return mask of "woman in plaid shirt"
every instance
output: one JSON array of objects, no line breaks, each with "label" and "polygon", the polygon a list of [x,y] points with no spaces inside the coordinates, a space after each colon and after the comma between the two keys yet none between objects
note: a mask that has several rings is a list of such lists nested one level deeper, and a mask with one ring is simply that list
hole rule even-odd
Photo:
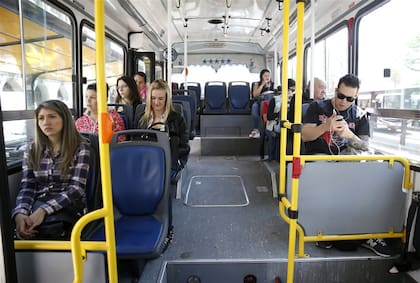
[{"label": "woman in plaid shirt", "polygon": [[[72,225],[86,210],[86,198],[85,191],[89,168],[90,150],[89,146],[77,131],[70,111],[64,103],[58,100],[48,100],[39,105],[35,111],[36,129],[35,140],[25,154],[22,166],[23,172],[21,187],[16,200],[16,206],[12,213],[16,226],[17,237],[24,239],[30,239],[38,236],[42,237],[41,229],[51,216],[65,214]],[[62,233],[56,236],[63,237]],[[71,231],[71,225],[67,232]]]}]

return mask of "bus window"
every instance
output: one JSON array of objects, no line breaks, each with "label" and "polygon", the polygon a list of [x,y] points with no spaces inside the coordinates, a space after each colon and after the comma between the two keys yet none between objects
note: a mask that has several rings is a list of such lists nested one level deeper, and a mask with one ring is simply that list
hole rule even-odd
[{"label": "bus window", "polygon": [[358,72],[361,83],[359,95],[363,102],[359,104],[371,113],[371,124],[372,134],[370,144],[378,148],[384,153],[403,155],[412,161],[419,162],[419,153],[418,141],[420,137],[417,123],[412,119],[417,117],[414,110],[419,108],[420,89],[418,55],[419,38],[417,32],[401,32],[401,27],[416,27],[420,25],[420,20],[416,14],[420,6],[420,2],[415,0],[406,1],[390,1],[362,16],[357,22],[359,34],[356,48],[358,60]]},{"label": "bus window", "polygon": [[[23,26],[11,24],[2,26],[2,32],[8,36],[1,36],[0,43],[0,96],[3,112],[5,141],[7,149],[8,162],[20,154],[12,151],[21,149],[21,144],[31,139],[33,135],[33,111],[40,102],[47,99],[62,99],[71,109],[73,105],[73,93],[72,74],[75,73],[73,69],[73,52],[72,35],[75,30],[69,15],[45,1],[22,0],[21,13],[24,19]],[[6,19],[14,23],[19,23],[19,5],[10,5],[9,1],[4,5],[0,5],[0,15],[2,19]]]},{"label": "bus window", "polygon": [[[106,36],[105,41],[106,63],[106,68],[105,72],[106,80],[110,88],[109,99],[113,103],[117,92],[114,87],[118,78],[124,74],[124,50],[123,46]],[[82,28],[82,56],[83,60],[82,73],[87,80],[87,85],[96,81],[96,65],[95,32],[90,26],[84,25]],[[83,86],[83,92],[86,88],[86,85]]]},{"label": "bus window", "polygon": [[[314,61],[314,77],[317,77],[326,81],[327,85],[327,96],[332,96],[337,85],[339,78],[348,72],[348,54],[347,50],[348,40],[348,27],[342,27],[333,33],[328,35],[327,37],[319,41],[315,44]],[[306,48],[307,59],[306,78],[310,81],[311,69],[311,47]]]},{"label": "bus window", "polygon": [[[359,60],[358,73],[362,83],[360,92],[364,93],[369,92],[374,92],[375,97],[372,96],[378,106],[384,108],[409,109],[416,109],[418,99],[420,83],[418,76],[420,68],[417,62],[419,41],[418,34],[409,32],[401,32],[401,26],[411,27],[420,26],[420,20],[415,13],[420,7],[420,2],[415,0],[402,1],[391,1],[361,18],[359,31]],[[394,22],[388,20],[391,18],[398,19],[398,26]],[[380,36],[381,32],[385,32],[387,36]]]}]

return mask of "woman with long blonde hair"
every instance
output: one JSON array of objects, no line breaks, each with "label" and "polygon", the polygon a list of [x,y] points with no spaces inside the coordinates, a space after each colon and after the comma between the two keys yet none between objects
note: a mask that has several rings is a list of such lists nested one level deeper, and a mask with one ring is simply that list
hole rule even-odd
[{"label": "woman with long blonde hair", "polygon": [[186,124],[181,114],[175,111],[172,105],[172,100],[169,87],[166,81],[162,80],[156,80],[151,83],[146,100],[146,104],[145,111],[141,114],[140,119],[138,124],[138,128],[146,129],[150,128],[163,131],[167,130],[170,136],[171,156],[172,162],[171,166],[172,170],[171,176],[173,180],[186,163],[190,149],[189,144],[189,135],[186,129]]}]

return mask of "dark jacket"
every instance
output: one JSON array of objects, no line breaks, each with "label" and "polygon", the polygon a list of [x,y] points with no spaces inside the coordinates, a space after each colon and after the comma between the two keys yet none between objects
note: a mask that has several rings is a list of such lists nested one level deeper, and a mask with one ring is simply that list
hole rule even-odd
[{"label": "dark jacket", "polygon": [[[171,152],[171,169],[178,170],[186,164],[190,150],[189,141],[189,134],[187,131],[185,122],[183,117],[179,113],[175,111],[171,111],[168,116],[166,123],[168,132],[169,132]],[[147,123],[144,123],[140,120],[137,128],[143,129],[147,129],[148,127]],[[140,114],[140,119],[144,116],[144,112]]]}]

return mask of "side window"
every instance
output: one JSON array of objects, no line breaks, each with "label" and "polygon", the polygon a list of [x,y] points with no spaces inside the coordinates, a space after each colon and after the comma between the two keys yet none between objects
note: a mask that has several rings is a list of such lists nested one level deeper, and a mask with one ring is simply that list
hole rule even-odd
[{"label": "side window", "polygon": [[[349,68],[348,65],[348,31],[347,27],[342,27],[324,38],[316,42],[314,50],[314,77],[317,77],[323,80],[327,83],[327,95],[329,96],[334,93],[334,90],[338,82],[339,78],[348,73]],[[311,78],[311,70],[312,58],[311,47],[306,49],[306,54],[307,66],[305,75],[308,80]]]},{"label": "side window", "polygon": [[[114,101],[114,95],[116,95],[115,87],[117,79],[124,74],[124,48],[119,44],[108,37],[105,38],[106,67],[105,74],[107,82],[110,88],[109,100]],[[82,70],[83,76],[87,79],[87,85],[96,81],[96,62],[95,31],[89,26],[83,24],[82,31],[82,53],[83,63]],[[83,92],[86,88],[86,85],[83,86]]]},{"label": "side window", "polygon": [[[63,101],[72,109],[73,103],[73,91],[72,76],[74,72],[73,45],[74,24],[71,20],[70,16],[56,7],[42,0],[36,1],[22,0],[21,12],[18,5],[9,5],[0,3],[0,15],[2,19],[8,19],[12,24],[2,26],[3,34],[0,38],[0,97],[4,121],[3,125],[8,161],[19,159],[21,154],[20,145],[33,138],[33,111],[40,102],[47,99],[59,99]],[[20,25],[20,12],[23,16],[23,25]]]},{"label": "side window", "polygon": [[392,0],[367,13],[356,20],[356,30],[358,30],[358,64],[357,69],[361,84],[359,94],[358,105],[371,114],[371,128],[372,132],[370,144],[379,148],[384,153],[402,155],[419,163],[419,149],[418,145],[420,125],[418,121],[420,106],[420,66],[419,62],[420,52],[420,32],[416,27],[420,26],[420,20],[416,13],[420,8],[420,2],[416,0],[408,0],[404,1]]},{"label": "side window", "polygon": [[[374,103],[373,107],[379,108],[408,109],[420,109],[420,65],[418,59],[420,55],[420,32],[414,29],[409,32],[410,27],[416,27],[420,26],[420,20],[416,15],[417,9],[420,9],[420,2],[415,0],[408,0],[403,2],[399,1],[391,1],[361,18],[359,25],[359,48],[358,73],[363,83],[360,92],[371,91],[375,91]],[[401,27],[408,27],[407,32],[401,32]],[[386,32],[386,37],[381,36],[380,32]],[[389,21],[390,17],[396,21]],[[398,25],[394,24],[398,21]]]}]

